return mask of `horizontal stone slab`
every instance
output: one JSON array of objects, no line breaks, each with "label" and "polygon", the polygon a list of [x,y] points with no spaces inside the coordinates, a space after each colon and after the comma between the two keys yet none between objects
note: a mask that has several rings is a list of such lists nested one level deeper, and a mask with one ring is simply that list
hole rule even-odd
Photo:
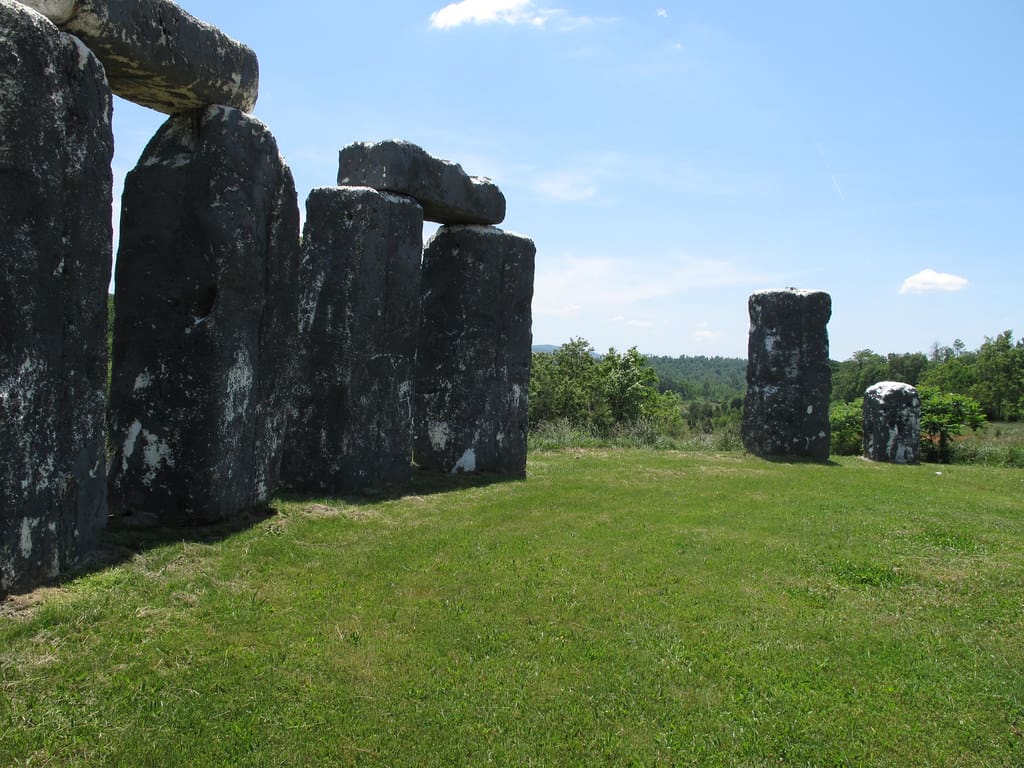
[{"label": "horizontal stone slab", "polygon": [[490,179],[470,176],[457,164],[434,157],[415,144],[403,141],[390,140],[376,143],[357,142],[340,150],[338,184],[344,186],[367,186],[380,191],[386,191],[413,197],[422,206],[425,220],[443,224],[468,224],[483,225],[498,224],[504,220],[506,208],[505,196]]},{"label": "horizontal stone slab", "polygon": [[62,30],[79,37],[103,63],[112,91],[125,99],[167,114],[174,114],[215,104],[232,107],[249,113],[257,101],[259,73],[257,55],[248,47],[232,39],[216,28],[196,19],[170,0],[22,0],[23,4],[46,16]]}]

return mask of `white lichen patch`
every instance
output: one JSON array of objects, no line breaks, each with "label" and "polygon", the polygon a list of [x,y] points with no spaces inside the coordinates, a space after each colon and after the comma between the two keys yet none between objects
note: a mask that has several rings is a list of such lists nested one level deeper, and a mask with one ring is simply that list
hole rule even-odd
[{"label": "white lichen patch", "polygon": [[452,469],[452,474],[456,474],[462,472],[466,472],[471,473],[476,471],[476,454],[474,449],[471,448],[466,450]]},{"label": "white lichen patch", "polygon": [[435,451],[444,451],[452,434],[447,423],[441,422],[431,422],[428,427],[428,435],[431,445]]},{"label": "white lichen patch", "polygon": [[80,71],[85,71],[91,60],[95,57],[93,53],[77,36],[68,34],[67,37],[76,47],[78,56],[78,66]]},{"label": "white lichen patch", "polygon": [[173,452],[170,446],[156,435],[144,429],[141,434],[145,443],[143,450],[143,461],[145,469],[142,480],[147,486],[151,485],[160,469],[165,466],[173,467],[175,463]]},{"label": "white lichen patch", "polygon": [[122,447],[122,466],[123,470],[127,470],[128,466],[128,461],[134,452],[137,441],[142,429],[142,424],[137,418],[130,426],[127,432]]},{"label": "white lichen patch", "polygon": [[33,548],[32,531],[41,522],[37,519],[23,518],[21,527],[19,544],[21,556],[26,559],[31,559]]},{"label": "white lichen patch", "polygon": [[137,376],[133,387],[133,391],[138,392],[148,389],[153,384],[153,377],[149,372],[144,370]]}]

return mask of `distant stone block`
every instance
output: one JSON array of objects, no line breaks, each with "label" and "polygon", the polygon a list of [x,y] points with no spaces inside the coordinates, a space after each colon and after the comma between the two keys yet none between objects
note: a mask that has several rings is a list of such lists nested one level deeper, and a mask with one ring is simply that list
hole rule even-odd
[{"label": "distant stone block", "polygon": [[99,61],[76,39],[62,33],[44,17],[17,3],[0,0],[0,269],[0,594],[32,587],[67,571],[94,547],[106,522],[105,433],[107,288],[111,270],[112,97]]},{"label": "distant stone block", "polygon": [[112,509],[118,514],[150,515],[163,524],[203,523],[233,518],[265,506],[278,485],[281,454],[294,381],[300,293],[299,214],[293,179],[268,128],[254,118],[223,106],[172,117],[161,127],[126,180],[117,268],[112,388],[109,419],[113,451],[109,489]]},{"label": "distant stone block", "polygon": [[487,178],[468,176],[460,165],[433,157],[416,145],[402,141],[385,141],[376,143],[356,143],[340,150],[338,185],[362,186],[412,197],[422,206],[425,220],[445,224],[497,224],[504,220],[506,205],[504,196],[496,185]]},{"label": "distant stone block", "polygon": [[747,451],[762,456],[800,456],[822,461],[828,459],[830,452],[829,400],[831,393],[831,372],[829,367],[827,324],[831,316],[831,298],[826,292],[787,289],[756,292],[749,298],[748,307],[751,322],[748,346],[747,394],[744,405],[743,438]]},{"label": "distant stone block", "polygon": [[921,402],[916,388],[908,384],[896,382],[880,382],[870,387],[865,391],[863,403],[863,432],[865,456],[872,461],[902,464],[918,464],[920,459],[921,417]]},{"label": "distant stone block", "polygon": [[407,483],[411,477],[413,384],[418,326],[423,219],[421,207],[412,199],[361,187],[314,188],[308,199],[302,250],[317,290],[310,326],[299,340],[303,353],[293,419],[287,437],[281,477],[285,486],[302,492],[335,495],[369,492]]},{"label": "distant stone block", "polygon": [[422,468],[449,472],[493,472],[514,475],[525,474],[527,446],[528,403],[532,334],[531,307],[536,247],[530,239],[489,227],[441,227],[426,247],[423,260],[422,315],[417,362],[415,428],[415,459]]},{"label": "distant stone block", "polygon": [[21,0],[46,16],[65,31],[78,36],[102,60],[113,92],[128,100],[167,114],[174,114],[211,105],[223,105],[250,112],[257,101],[259,74],[257,57],[250,48],[230,38],[219,30],[196,19],[169,0]]}]

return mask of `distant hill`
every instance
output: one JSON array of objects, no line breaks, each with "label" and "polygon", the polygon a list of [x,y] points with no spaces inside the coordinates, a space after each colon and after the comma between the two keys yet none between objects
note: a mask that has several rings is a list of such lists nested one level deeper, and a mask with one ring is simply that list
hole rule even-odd
[{"label": "distant hill", "polygon": [[658,375],[659,387],[662,391],[671,390],[677,392],[686,400],[696,399],[723,402],[745,395],[747,362],[746,358],[735,358],[696,356],[667,357],[663,356],[647,356],[648,362]]},{"label": "distant hill", "polygon": [[[702,400],[722,403],[744,395],[746,390],[746,376],[747,360],[743,358],[692,356],[673,357],[646,355],[647,360],[658,376],[660,391],[676,391],[686,400]],[[553,353],[560,345],[545,344],[532,346],[533,353]],[[601,355],[594,353],[595,359],[600,359]]]}]

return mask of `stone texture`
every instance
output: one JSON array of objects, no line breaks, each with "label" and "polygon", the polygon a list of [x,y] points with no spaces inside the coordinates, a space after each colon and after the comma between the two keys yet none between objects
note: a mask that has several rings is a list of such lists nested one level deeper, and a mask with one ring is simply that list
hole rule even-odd
[{"label": "stone texture", "polygon": [[831,392],[831,372],[829,367],[827,324],[831,315],[831,297],[825,292],[786,289],[756,292],[749,299],[748,306],[751,323],[748,345],[747,393],[744,406],[743,437],[747,450],[759,456],[806,457],[822,461],[828,460],[830,444],[829,401]]},{"label": "stone texture", "polygon": [[112,511],[120,514],[153,515],[164,524],[207,522],[231,518],[267,504],[278,483],[281,453],[294,380],[301,276],[297,200],[292,177],[267,127],[236,109],[214,107],[172,117],[162,126],[125,182],[117,269],[113,373],[109,422],[113,451],[109,488]]},{"label": "stone texture", "polygon": [[450,472],[477,471],[521,475],[525,473],[527,442],[528,392],[532,344],[531,311],[536,247],[531,240],[490,227],[441,227],[424,250],[421,312],[422,316],[417,360],[414,456],[421,468]]},{"label": "stone texture", "polygon": [[104,423],[107,364],[106,341],[107,291],[111,269],[112,98],[100,63],[75,38],[63,34],[44,17],[16,3],[0,0],[0,594],[33,586],[70,568],[95,545],[106,518]]},{"label": "stone texture", "polygon": [[336,495],[374,491],[406,483],[411,476],[413,379],[415,370],[423,222],[422,210],[414,200],[362,187],[314,188],[308,199],[302,250],[318,289],[311,327],[301,338],[304,351],[294,416],[287,437],[281,476],[285,486],[303,492]]},{"label": "stone texture", "polygon": [[863,403],[863,423],[864,453],[867,458],[873,461],[902,464],[918,464],[920,459],[921,403],[916,388],[909,384],[885,381],[875,384],[865,391]]},{"label": "stone texture", "polygon": [[22,0],[26,4],[46,15],[63,30],[80,37],[104,64],[111,87],[118,96],[167,114],[174,114],[211,105],[227,105],[247,112],[253,110],[258,94],[258,61],[254,52],[217,29],[196,19],[170,0]]},{"label": "stone texture", "polygon": [[502,223],[505,216],[505,198],[497,186],[487,178],[468,176],[460,165],[435,158],[416,145],[401,141],[385,141],[377,143],[356,143],[340,150],[338,185],[365,186],[412,197],[420,203],[426,220],[444,224],[473,224],[486,225]]}]

